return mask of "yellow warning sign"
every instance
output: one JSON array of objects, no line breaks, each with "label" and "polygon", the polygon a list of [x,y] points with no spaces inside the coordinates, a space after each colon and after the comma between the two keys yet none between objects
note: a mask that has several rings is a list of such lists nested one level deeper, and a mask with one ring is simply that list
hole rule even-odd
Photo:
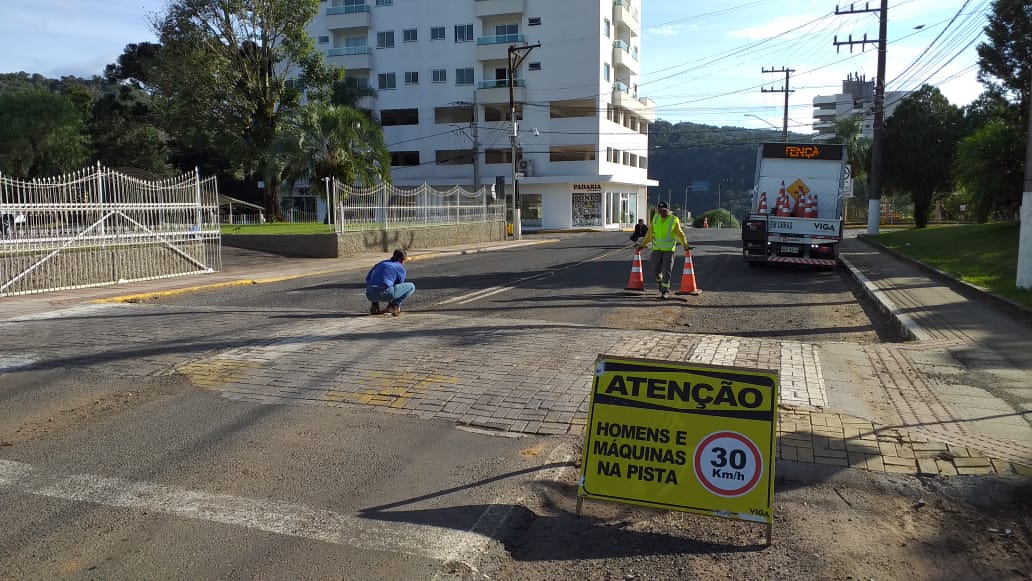
[{"label": "yellow warning sign", "polygon": [[772,371],[627,358],[617,358],[601,355],[597,359],[578,490],[581,497],[770,523],[772,516],[778,374]]}]

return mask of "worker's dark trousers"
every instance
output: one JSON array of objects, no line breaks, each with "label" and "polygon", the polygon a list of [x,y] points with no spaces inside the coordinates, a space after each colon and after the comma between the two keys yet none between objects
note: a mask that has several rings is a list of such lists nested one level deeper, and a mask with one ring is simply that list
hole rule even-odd
[{"label": "worker's dark trousers", "polygon": [[672,273],[674,260],[674,251],[662,251],[652,250],[650,256],[650,261],[653,272],[661,292],[670,290]]}]

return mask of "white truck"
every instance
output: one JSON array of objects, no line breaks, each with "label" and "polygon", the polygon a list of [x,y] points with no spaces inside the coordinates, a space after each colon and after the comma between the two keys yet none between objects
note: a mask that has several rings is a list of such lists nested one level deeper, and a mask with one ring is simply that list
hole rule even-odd
[{"label": "white truck", "polygon": [[790,263],[810,265],[829,269],[835,267],[843,231],[844,193],[849,178],[845,146],[840,144],[804,144],[779,142],[759,144],[755,184],[750,212],[742,227],[743,257],[752,267],[768,263]]}]

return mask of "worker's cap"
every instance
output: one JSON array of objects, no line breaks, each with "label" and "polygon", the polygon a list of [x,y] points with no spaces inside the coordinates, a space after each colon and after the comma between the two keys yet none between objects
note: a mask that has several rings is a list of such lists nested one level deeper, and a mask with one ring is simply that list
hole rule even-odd
[{"label": "worker's cap", "polygon": [[669,207],[668,203],[664,201],[660,201],[657,205],[657,209],[669,209]]}]

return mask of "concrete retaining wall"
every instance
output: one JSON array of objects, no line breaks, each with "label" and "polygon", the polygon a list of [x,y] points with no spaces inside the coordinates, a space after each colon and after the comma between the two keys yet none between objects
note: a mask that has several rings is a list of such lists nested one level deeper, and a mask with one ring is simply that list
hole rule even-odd
[{"label": "concrete retaining wall", "polygon": [[396,248],[413,249],[423,249],[486,242],[502,241],[506,239],[506,226],[503,221],[416,228],[385,231],[381,230],[353,232],[339,234],[281,235],[222,235],[222,241],[224,245],[295,257],[326,258],[346,257],[370,253],[386,253]]}]

